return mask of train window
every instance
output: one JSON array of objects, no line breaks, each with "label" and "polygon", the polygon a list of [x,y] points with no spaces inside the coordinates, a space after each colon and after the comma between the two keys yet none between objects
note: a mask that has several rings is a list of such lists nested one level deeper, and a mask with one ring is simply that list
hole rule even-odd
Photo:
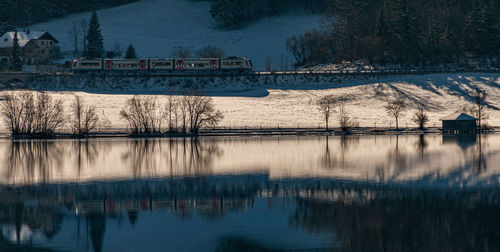
[{"label": "train window", "polygon": [[123,64],[117,64],[113,65],[116,67],[127,68],[134,68],[138,67],[138,64],[134,63],[125,64],[121,63]]},{"label": "train window", "polygon": [[91,67],[97,66],[101,65],[97,62],[81,62],[81,66],[84,67]]},{"label": "train window", "polygon": [[242,64],[242,62],[240,61],[227,61],[223,62],[223,65],[226,66],[238,66]]},{"label": "train window", "polygon": [[155,66],[159,66],[157,67],[166,66],[171,66],[171,62],[156,62],[152,64]]}]

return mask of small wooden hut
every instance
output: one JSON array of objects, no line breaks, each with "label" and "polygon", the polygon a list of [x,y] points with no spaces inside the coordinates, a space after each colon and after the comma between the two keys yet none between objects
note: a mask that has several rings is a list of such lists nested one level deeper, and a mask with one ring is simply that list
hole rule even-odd
[{"label": "small wooden hut", "polygon": [[475,133],[477,126],[477,121],[478,119],[474,117],[464,113],[453,113],[441,119],[442,123],[442,130],[444,134],[454,134]]}]

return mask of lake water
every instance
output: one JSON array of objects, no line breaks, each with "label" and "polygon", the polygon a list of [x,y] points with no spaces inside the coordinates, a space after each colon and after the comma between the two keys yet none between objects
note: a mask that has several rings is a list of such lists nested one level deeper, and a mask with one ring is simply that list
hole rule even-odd
[{"label": "lake water", "polygon": [[206,137],[198,139],[129,139],[117,138],[82,140],[24,141],[0,140],[0,232],[0,250],[91,251],[276,251],[296,250],[375,251],[463,251],[480,250],[499,251],[500,244],[500,135],[486,135],[478,136],[407,135],[403,136],[239,137]]}]

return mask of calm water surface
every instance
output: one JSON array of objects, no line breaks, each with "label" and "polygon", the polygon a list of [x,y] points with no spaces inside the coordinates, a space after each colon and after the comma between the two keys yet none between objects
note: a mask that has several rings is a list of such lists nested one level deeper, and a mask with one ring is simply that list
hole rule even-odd
[{"label": "calm water surface", "polygon": [[0,250],[91,251],[261,251],[312,250],[355,251],[443,251],[500,250],[500,135],[454,136],[429,135],[425,136],[275,137],[252,137],[181,139],[108,139],[36,141],[0,141],[1,164],[0,169]]}]

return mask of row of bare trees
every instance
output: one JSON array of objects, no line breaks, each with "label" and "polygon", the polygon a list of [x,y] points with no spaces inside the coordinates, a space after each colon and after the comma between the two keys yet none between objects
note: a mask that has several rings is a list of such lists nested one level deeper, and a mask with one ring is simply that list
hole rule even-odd
[{"label": "row of bare trees", "polygon": [[135,96],[127,100],[127,104],[125,108],[120,111],[120,116],[128,122],[128,126],[132,134],[140,134],[161,133],[163,123],[167,124],[166,128],[168,133],[189,133],[197,134],[202,127],[209,126],[216,126],[223,118],[223,113],[216,109],[211,97],[195,95],[189,95],[180,97],[168,96],[167,100],[163,105],[156,97],[148,96]]},{"label": "row of bare trees", "polygon": [[68,124],[72,130],[73,134],[77,136],[87,136],[89,132],[95,129],[100,125],[104,126],[109,125],[109,120],[100,117],[94,105],[88,105],[81,97],[76,96],[70,107],[69,116],[65,112],[62,99],[55,99],[47,93],[43,92],[21,91],[8,92],[3,97],[4,101],[0,105],[0,112],[12,136],[27,136],[50,137],[54,135],[58,129]]},{"label": "row of bare trees", "polygon": [[[346,104],[353,100],[352,97],[326,95],[317,100],[318,109],[324,117],[326,130],[329,130],[329,119],[336,110],[338,112],[340,128],[345,131],[354,124],[347,111],[345,108]],[[475,88],[468,97],[473,106],[465,106],[462,111],[475,115],[478,120],[478,125],[480,128],[484,126],[482,121],[486,118],[485,111],[488,105],[486,100],[488,95],[486,91],[479,88]],[[401,99],[389,100],[384,107],[387,114],[395,119],[395,125],[396,129],[399,129],[399,119],[406,114],[409,107],[408,103]],[[426,125],[430,120],[425,107],[419,104],[418,108],[412,116],[411,120],[417,125],[419,129],[424,129]]]},{"label": "row of bare trees", "polygon": [[[65,113],[62,99],[56,99],[44,92],[20,91],[7,92],[3,97],[4,101],[0,105],[0,112],[12,136],[27,136],[50,137],[54,135],[58,129],[69,125],[74,136],[85,137],[98,128],[108,128],[112,124],[104,115],[100,116],[95,105],[87,103],[81,96],[75,96],[70,106],[69,113]],[[120,111],[120,115],[127,123],[132,134],[141,134],[162,133],[162,126],[166,121],[168,134],[177,132],[197,134],[202,127],[217,125],[223,118],[223,113],[216,109],[212,98],[198,95],[188,95],[179,97],[169,96],[163,104],[157,97],[149,96],[135,96],[127,100],[126,106]]]}]

